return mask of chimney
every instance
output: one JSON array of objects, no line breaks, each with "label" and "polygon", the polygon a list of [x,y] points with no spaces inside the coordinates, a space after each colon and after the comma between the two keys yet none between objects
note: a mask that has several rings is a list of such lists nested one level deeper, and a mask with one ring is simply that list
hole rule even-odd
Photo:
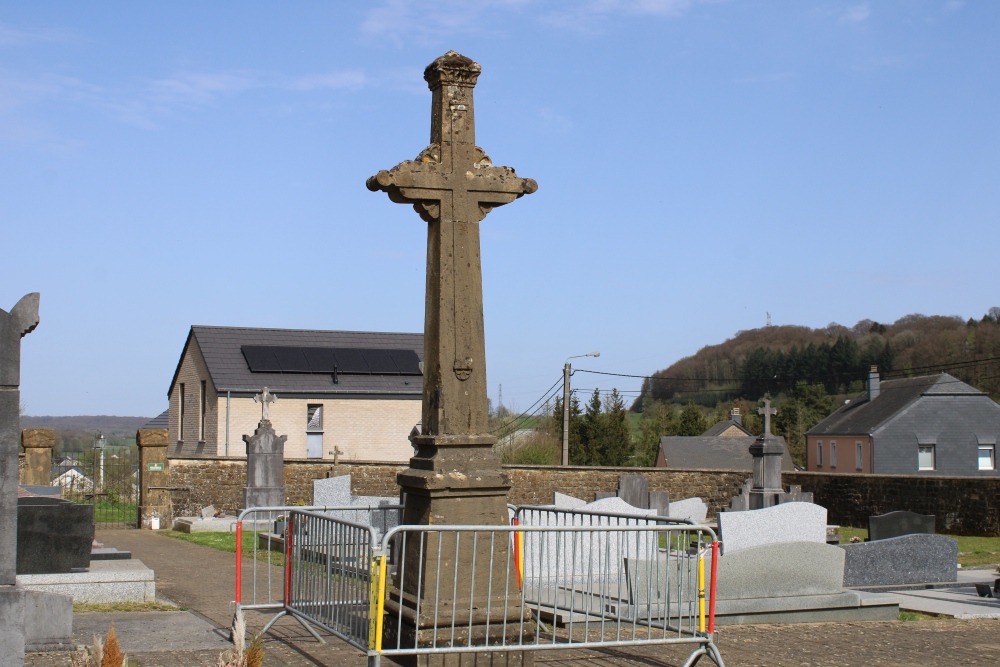
[{"label": "chimney", "polygon": [[877,366],[873,365],[870,369],[868,381],[868,400],[871,401],[879,395],[880,391],[880,380]]},{"label": "chimney", "polygon": [[731,410],[730,418],[732,422],[736,423],[738,425],[742,426],[742,418],[740,414],[740,407],[733,407]]}]

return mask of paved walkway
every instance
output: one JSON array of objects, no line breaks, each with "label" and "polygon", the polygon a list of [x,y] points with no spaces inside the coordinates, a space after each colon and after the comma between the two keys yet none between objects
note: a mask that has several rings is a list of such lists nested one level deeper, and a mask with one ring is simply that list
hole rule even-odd
[{"label": "paved walkway", "polygon": [[[910,622],[863,622],[722,628],[720,649],[728,667],[909,667],[919,665],[1000,665],[1000,619],[977,619]],[[138,649],[129,653],[143,667],[215,667],[220,637],[231,622],[235,562],[234,555],[144,531],[101,531],[97,539],[109,546],[126,549],[156,572],[157,596],[171,600],[192,611],[168,620],[177,626],[176,637],[154,631],[167,623],[160,613],[130,614],[81,614],[74,620],[79,641],[89,641],[91,632],[114,620],[126,641],[135,641]],[[367,661],[359,651],[330,636],[326,645],[317,644],[294,620],[281,619],[267,639],[265,667],[312,667],[329,665],[363,667]],[[536,653],[539,667],[677,667],[683,664],[687,652],[663,647],[592,651],[566,650]],[[27,667],[67,667],[67,653],[29,655]],[[267,618],[259,614],[249,615],[250,626],[259,628]],[[149,650],[157,637],[162,637],[160,650]],[[141,639],[130,635],[142,632],[144,627],[151,629]]]}]

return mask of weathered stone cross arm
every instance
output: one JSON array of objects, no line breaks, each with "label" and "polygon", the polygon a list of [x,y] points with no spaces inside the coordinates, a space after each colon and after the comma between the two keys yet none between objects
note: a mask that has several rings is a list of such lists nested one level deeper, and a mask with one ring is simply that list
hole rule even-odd
[{"label": "weathered stone cross arm", "polygon": [[462,210],[453,210],[453,219],[468,222],[480,222],[492,208],[510,203],[522,196],[538,191],[535,179],[518,177],[513,167],[493,166],[481,148],[476,147],[477,161],[464,173],[448,172],[441,162],[435,160],[440,152],[436,145],[431,145],[421,153],[417,160],[407,160],[388,170],[382,170],[368,179],[366,184],[369,190],[386,192],[393,203],[411,204],[425,221],[429,222],[440,219],[442,201],[454,193],[468,193],[469,206]]},{"label": "weathered stone cross arm", "polygon": [[17,387],[20,383],[20,339],[35,329],[39,322],[39,310],[40,296],[38,292],[27,294],[19,300],[9,313],[0,309],[0,386],[7,387]]}]

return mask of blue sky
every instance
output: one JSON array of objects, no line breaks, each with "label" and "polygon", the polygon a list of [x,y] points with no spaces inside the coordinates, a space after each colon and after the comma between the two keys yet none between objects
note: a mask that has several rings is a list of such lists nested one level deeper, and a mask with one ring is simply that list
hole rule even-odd
[{"label": "blue sky", "polygon": [[[22,395],[28,414],[154,415],[165,407],[168,385],[190,324],[422,332],[426,225],[410,210],[364,188],[366,177],[416,155],[428,142],[430,97],[421,75],[424,65],[451,48],[478,61],[484,69],[476,90],[478,142],[494,160],[538,181],[539,192],[490,213],[481,226],[490,397],[524,409],[559,378],[565,357],[599,349],[601,358],[575,360],[580,368],[644,375],[772,317],[775,324],[850,325],[865,317],[887,322],[912,312],[978,317],[998,304],[996,257],[1000,183],[1000,3],[915,0],[852,2],[651,0],[310,3],[18,3],[0,2],[0,212],[5,250],[0,306],[7,310],[27,291],[41,291],[41,324],[23,343]],[[637,390],[640,381],[576,374],[574,387]]]}]

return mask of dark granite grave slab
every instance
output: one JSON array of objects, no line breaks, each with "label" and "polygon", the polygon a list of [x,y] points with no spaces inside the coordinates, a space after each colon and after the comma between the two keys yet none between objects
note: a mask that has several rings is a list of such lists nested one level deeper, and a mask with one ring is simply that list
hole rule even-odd
[{"label": "dark granite grave slab", "polygon": [[649,505],[649,498],[648,483],[645,477],[641,475],[623,475],[619,477],[618,492],[618,497],[634,507],[644,509],[648,509]]},{"label": "dark granite grave slab", "polygon": [[85,569],[89,566],[94,530],[94,505],[82,505],[59,499],[44,497],[24,497],[18,499],[16,571],[18,575],[35,574],[67,573],[77,569]]},{"label": "dark granite grave slab", "polygon": [[669,516],[670,507],[669,494],[667,491],[649,491],[648,496],[649,500],[648,505],[650,509],[656,510],[656,516]]},{"label": "dark granite grave slab", "polygon": [[934,515],[923,515],[907,511],[896,511],[881,515],[869,517],[868,522],[869,541],[874,541],[906,535],[924,533],[932,534],[936,532]]},{"label": "dark granite grave slab", "polygon": [[933,534],[912,534],[867,542],[838,545],[846,552],[844,587],[861,587],[924,583],[957,582],[957,568],[958,542],[952,538]]}]

